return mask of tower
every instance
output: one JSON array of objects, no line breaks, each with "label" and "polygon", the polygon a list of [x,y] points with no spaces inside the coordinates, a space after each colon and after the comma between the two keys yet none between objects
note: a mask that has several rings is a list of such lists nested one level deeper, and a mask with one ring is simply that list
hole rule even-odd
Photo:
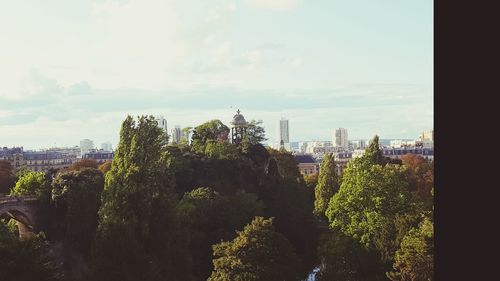
[{"label": "tower", "polygon": [[230,121],[231,127],[231,142],[234,144],[240,144],[246,132],[248,124],[242,114],[240,114],[240,110],[238,108],[236,116],[235,114],[231,123]]},{"label": "tower", "polygon": [[289,129],[289,120],[284,118],[283,117],[280,121],[279,119],[279,144],[280,148],[283,148],[287,150],[290,150],[290,146]]}]

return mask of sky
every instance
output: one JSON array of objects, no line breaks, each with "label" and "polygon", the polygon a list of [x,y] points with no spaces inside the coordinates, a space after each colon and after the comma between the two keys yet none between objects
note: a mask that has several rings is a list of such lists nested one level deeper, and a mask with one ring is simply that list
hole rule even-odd
[{"label": "sky", "polygon": [[0,147],[22,146],[26,149],[78,145],[81,139],[92,139],[96,145],[108,141],[117,146],[121,122],[129,115],[162,115],[167,119],[169,128],[195,126],[212,119],[221,119],[227,126],[238,108],[247,120],[262,120],[269,142],[276,142],[278,122],[282,118],[289,119],[291,141],[318,140],[331,140],[335,128],[346,128],[350,139],[368,139],[377,134],[382,138],[417,138],[422,131],[433,129],[433,0],[242,0],[238,1],[222,0],[34,0],[16,1],[0,0]]}]

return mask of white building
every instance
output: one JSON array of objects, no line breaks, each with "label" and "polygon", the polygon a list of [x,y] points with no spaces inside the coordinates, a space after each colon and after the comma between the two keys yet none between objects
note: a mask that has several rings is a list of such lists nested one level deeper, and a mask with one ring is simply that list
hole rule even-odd
[{"label": "white building", "polygon": [[168,137],[168,135],[167,120],[163,117],[165,116],[157,116],[156,119],[158,123],[158,126],[162,129],[165,134],[165,141]]},{"label": "white building", "polygon": [[107,151],[111,152],[112,150],[112,144],[109,142],[105,142],[101,144],[101,148],[103,151]]},{"label": "white building", "polygon": [[348,141],[348,137],[347,130],[343,128],[337,128],[334,133],[333,139],[332,141],[335,147],[347,149],[349,144]]},{"label": "white building", "polygon": [[171,142],[175,144],[180,142],[182,135],[180,126],[177,125],[172,129],[171,134]]},{"label": "white building", "polygon": [[367,142],[364,140],[354,140],[349,142],[352,144],[352,148],[353,150],[360,149],[365,149],[367,146]]},{"label": "white building", "polygon": [[280,146],[282,145],[286,148],[284,149],[290,150],[290,146],[289,129],[289,120],[287,119],[282,118],[279,122],[279,131],[278,144],[279,142]]},{"label": "white building", "polygon": [[80,155],[85,155],[83,154],[87,153],[92,149],[94,149],[94,142],[91,140],[88,139],[84,139],[80,141]]}]

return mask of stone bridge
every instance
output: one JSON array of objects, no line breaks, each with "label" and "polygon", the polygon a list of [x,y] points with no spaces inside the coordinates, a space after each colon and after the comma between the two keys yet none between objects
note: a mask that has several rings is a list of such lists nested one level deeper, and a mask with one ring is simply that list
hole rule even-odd
[{"label": "stone bridge", "polygon": [[35,215],[37,199],[33,196],[8,196],[0,195],[0,218],[11,218],[17,221],[17,225],[19,230],[19,235],[20,239],[28,238],[34,235]]}]

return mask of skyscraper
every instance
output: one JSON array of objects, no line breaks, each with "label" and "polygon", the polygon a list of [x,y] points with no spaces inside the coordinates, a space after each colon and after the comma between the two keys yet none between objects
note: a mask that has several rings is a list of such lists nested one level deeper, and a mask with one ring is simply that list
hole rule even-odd
[{"label": "skyscraper", "polygon": [[289,128],[289,120],[287,119],[282,118],[279,122],[279,143],[280,147],[284,147],[285,149],[290,150]]},{"label": "skyscraper", "polygon": [[344,148],[344,149],[348,148],[348,137],[347,130],[343,128],[337,128],[334,133],[334,137],[332,141],[333,142],[335,147],[340,148]]},{"label": "skyscraper", "polygon": [[156,119],[158,123],[158,125],[163,131],[165,135],[165,141],[169,140],[168,139],[168,135],[167,120],[162,116],[157,116]]},{"label": "skyscraper", "polygon": [[90,152],[88,151],[94,148],[94,144],[92,140],[86,139],[84,139],[80,141],[80,148],[81,156],[85,155],[83,154]]},{"label": "skyscraper", "polygon": [[174,128],[171,132],[171,138],[172,136],[171,142],[175,144],[179,143],[181,139],[181,130],[180,126],[176,125]]}]

